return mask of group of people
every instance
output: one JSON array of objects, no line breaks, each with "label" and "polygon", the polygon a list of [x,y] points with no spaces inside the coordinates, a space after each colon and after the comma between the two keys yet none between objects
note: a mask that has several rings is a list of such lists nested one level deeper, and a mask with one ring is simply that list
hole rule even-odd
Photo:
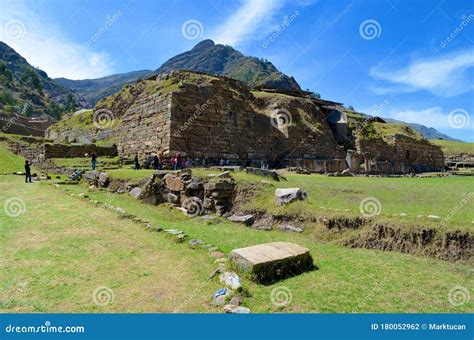
[{"label": "group of people", "polygon": [[[156,155],[156,154],[146,159],[144,164],[144,168],[151,169],[159,170],[163,169],[164,165],[164,159],[162,154]],[[139,170],[141,169],[141,165],[139,160],[138,155],[135,155],[133,165],[134,163],[134,168],[135,170]]]},{"label": "group of people", "polygon": [[[170,164],[173,170],[185,169],[191,167],[191,161],[182,155],[179,152],[172,156],[170,160]],[[151,169],[160,170],[165,167],[165,159],[163,154],[156,155],[156,154],[150,158],[146,159],[143,167]],[[142,167],[138,155],[135,155],[134,160],[134,169],[139,171]]]},{"label": "group of people", "polygon": [[[209,165],[216,164],[220,166],[227,166],[231,165],[230,159],[221,158],[219,161],[215,160],[214,163],[210,162],[207,158],[201,158],[189,159],[181,155],[178,151],[175,155],[170,158],[169,163],[173,170],[177,170],[189,168],[193,166],[201,167],[205,167]],[[138,154],[134,156],[133,165],[134,170],[139,170],[142,168],[160,170],[164,169],[167,162],[162,152],[159,154],[155,154],[146,158],[143,164],[141,164],[139,159]],[[271,161],[269,162],[264,160],[260,162],[260,167],[264,169],[274,168],[278,165],[276,161]],[[95,170],[97,165],[97,155],[94,153],[91,154],[91,164],[92,170]],[[250,160],[246,160],[245,166],[251,166]],[[121,158],[121,165],[123,161],[123,158]]]},{"label": "group of people", "polygon": [[171,158],[171,165],[173,169],[173,170],[184,169],[188,168],[191,165],[189,160],[185,157],[184,157],[178,152],[176,155]]}]

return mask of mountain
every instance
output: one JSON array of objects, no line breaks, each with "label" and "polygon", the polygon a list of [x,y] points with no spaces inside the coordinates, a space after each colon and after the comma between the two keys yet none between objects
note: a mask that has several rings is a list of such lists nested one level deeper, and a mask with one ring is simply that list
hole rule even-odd
[{"label": "mountain", "polygon": [[62,85],[71,89],[79,93],[93,106],[101,99],[117,92],[120,91],[123,86],[127,84],[133,83],[140,79],[145,78],[153,74],[154,72],[150,70],[142,70],[140,71],[136,71],[108,76],[96,79],[74,80],[63,78],[56,78],[55,81]]},{"label": "mountain", "polygon": [[48,77],[47,73],[30,65],[25,58],[24,58],[8,45],[0,41],[0,114],[11,114],[17,111],[19,107],[26,107],[25,104],[29,102],[28,109],[23,113],[28,116],[46,116],[55,118],[59,118],[62,112],[69,111],[79,108],[85,107],[89,104],[82,97],[72,90],[56,82],[52,79]]},{"label": "mountain", "polygon": [[189,51],[180,54],[168,60],[159,68],[154,72],[161,73],[179,70],[184,70],[199,71],[218,75],[222,75],[246,82],[250,87],[261,86],[286,90],[302,90],[294,78],[286,75],[281,72],[269,61],[243,55],[242,53],[229,46],[219,44],[215,44],[212,40],[204,40]]},{"label": "mountain", "polygon": [[113,75],[97,79],[73,80],[62,78],[54,79],[59,83],[79,93],[93,106],[101,99],[119,91],[124,85],[133,83],[140,79],[146,78],[154,74],[182,70],[200,71],[217,75],[222,75],[246,82],[250,87],[261,86],[286,90],[301,90],[295,79],[280,72],[271,62],[247,56],[229,46],[216,44],[211,40],[204,40],[188,51],[171,58],[155,71],[145,70]]},{"label": "mountain", "polygon": [[383,118],[387,121],[401,123],[409,126],[416,131],[422,134],[426,139],[433,140],[440,139],[444,140],[462,142],[461,140],[455,139],[447,135],[442,133],[434,128],[415,123],[408,123],[397,120],[391,119],[387,119]]}]

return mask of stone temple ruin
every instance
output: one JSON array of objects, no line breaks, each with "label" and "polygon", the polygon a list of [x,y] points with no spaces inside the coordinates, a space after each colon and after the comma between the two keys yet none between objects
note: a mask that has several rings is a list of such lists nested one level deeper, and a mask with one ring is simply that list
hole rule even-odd
[{"label": "stone temple ruin", "polygon": [[178,71],[170,74],[155,76],[131,86],[124,87],[122,91],[104,99],[98,103],[95,113],[103,113],[119,123],[104,127],[84,130],[70,126],[59,128],[54,125],[47,130],[46,137],[57,142],[69,142],[88,143],[101,140],[114,140],[119,156],[132,157],[137,154],[141,158],[154,154],[172,155],[179,152],[191,158],[205,158],[209,160],[229,159],[233,164],[247,165],[253,162],[265,161],[275,166],[288,166],[314,172],[341,172],[349,168],[352,172],[381,173],[386,174],[441,170],[444,166],[444,157],[440,148],[431,144],[408,128],[400,125],[394,134],[384,134],[384,122],[376,119],[368,119],[348,110],[339,103],[312,98],[305,93],[285,93],[275,90],[251,90],[242,82],[224,77],[188,71]]}]

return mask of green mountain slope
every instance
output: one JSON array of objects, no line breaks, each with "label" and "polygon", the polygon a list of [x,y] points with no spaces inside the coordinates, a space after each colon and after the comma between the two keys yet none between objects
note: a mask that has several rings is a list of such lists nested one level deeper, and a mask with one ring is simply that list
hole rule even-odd
[{"label": "green mountain slope", "polygon": [[101,99],[117,92],[120,91],[123,86],[127,84],[133,83],[139,79],[145,78],[154,73],[150,70],[142,70],[140,71],[135,71],[121,74],[117,74],[96,79],[74,80],[63,78],[57,78],[55,79],[58,83],[79,93],[93,106]]},{"label": "green mountain slope", "polygon": [[177,70],[188,70],[205,72],[218,75],[222,75],[243,81],[251,87],[262,85],[262,86],[286,90],[300,90],[300,86],[293,77],[288,76],[282,73],[269,61],[247,56],[229,46],[216,44],[211,40],[205,40],[197,44],[192,50],[180,54],[166,61],[161,67],[156,70],[156,73],[162,73]]}]

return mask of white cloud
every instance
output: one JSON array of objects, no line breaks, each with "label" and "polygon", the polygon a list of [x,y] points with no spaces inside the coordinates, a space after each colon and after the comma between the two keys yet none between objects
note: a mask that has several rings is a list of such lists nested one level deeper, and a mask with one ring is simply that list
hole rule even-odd
[{"label": "white cloud", "polygon": [[283,0],[245,0],[240,8],[222,24],[216,28],[211,36],[217,43],[229,44],[234,46],[251,37],[257,38],[257,35],[263,35],[269,32],[272,28],[271,22],[274,15],[281,7],[283,4]]},{"label": "white cloud", "polygon": [[50,77],[64,77],[74,79],[96,78],[113,73],[113,62],[107,53],[94,51],[92,46],[88,48],[85,44],[72,41],[63,35],[60,28],[45,20],[33,12],[23,2],[1,1],[0,22],[0,40],[12,47],[32,65],[46,71]]},{"label": "white cloud", "polygon": [[391,85],[380,87],[381,86],[371,89],[377,94],[414,92],[420,90],[425,90],[439,96],[450,97],[458,95],[473,90],[472,80],[469,76],[469,71],[474,65],[474,50],[469,50],[464,50],[448,55],[429,59],[415,60],[407,67],[395,70],[385,70],[378,67],[372,68],[370,75],[379,80],[391,83]]},{"label": "white cloud", "polygon": [[416,123],[424,125],[430,127],[441,128],[445,127],[449,127],[448,117],[448,113],[444,111],[441,107],[438,106],[420,110],[392,110],[386,117],[391,118],[409,123]]}]

